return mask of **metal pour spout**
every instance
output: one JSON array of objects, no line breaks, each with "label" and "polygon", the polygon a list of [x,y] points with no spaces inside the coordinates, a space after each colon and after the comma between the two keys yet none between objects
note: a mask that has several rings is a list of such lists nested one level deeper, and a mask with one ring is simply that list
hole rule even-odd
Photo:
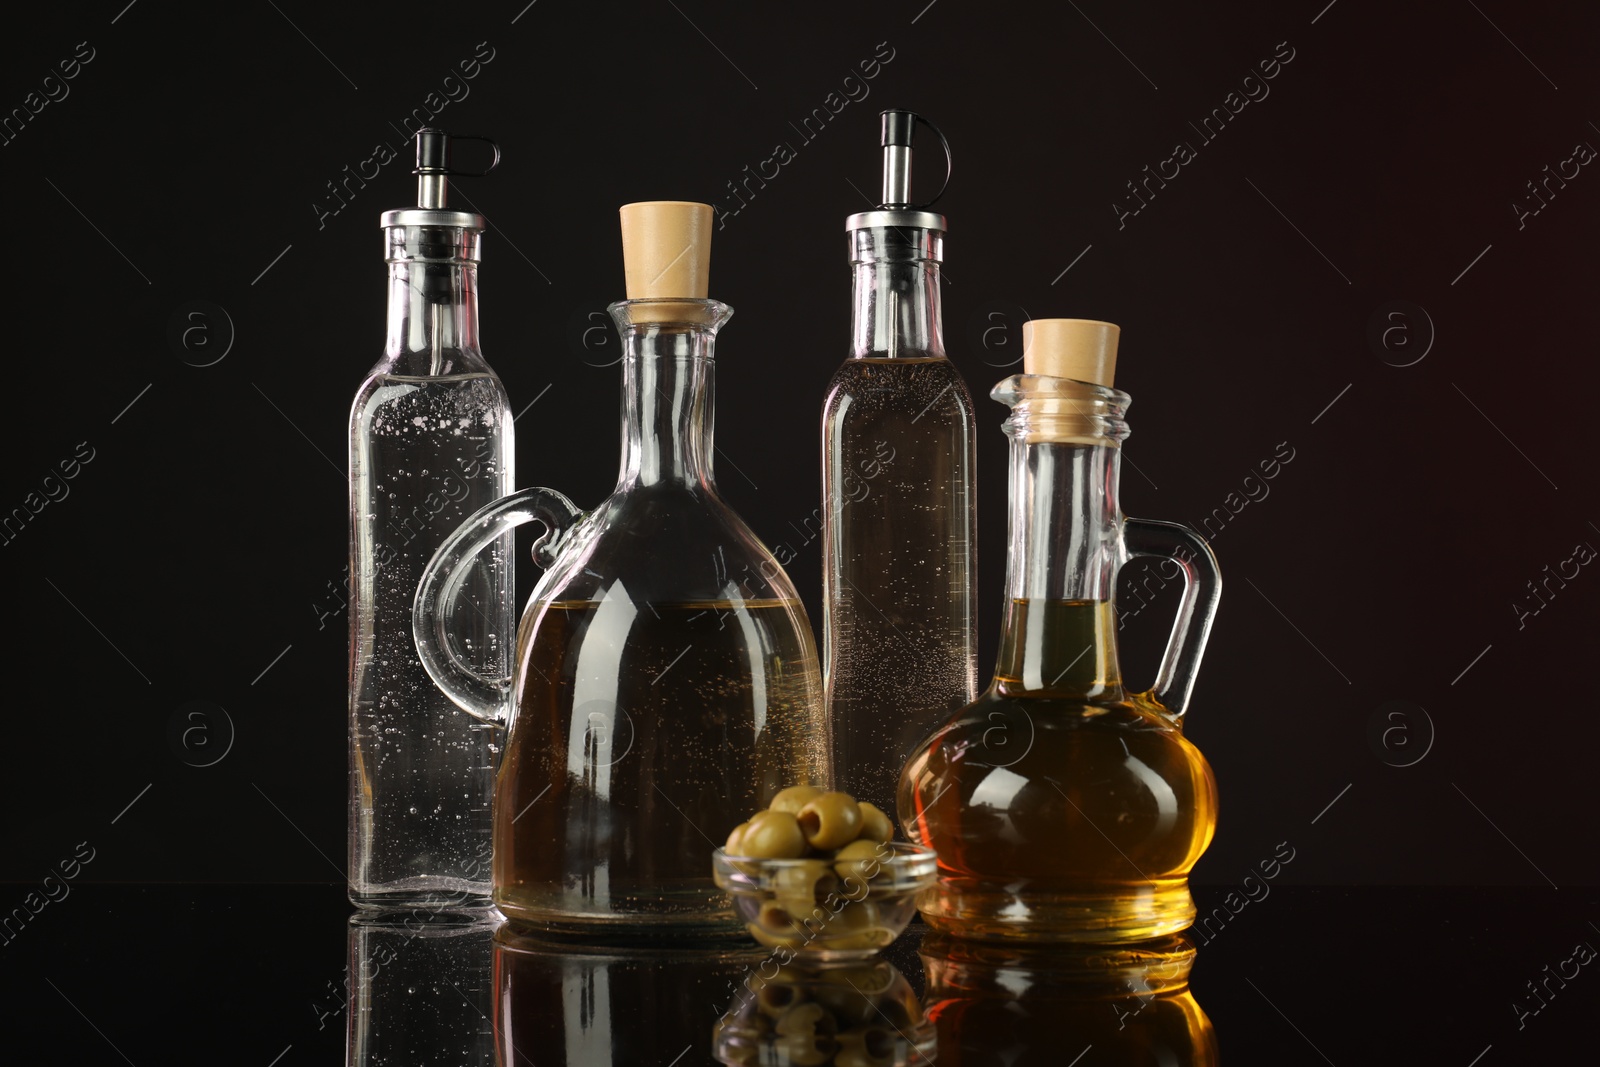
[{"label": "metal pour spout", "polygon": [[416,168],[414,173],[418,176],[418,207],[426,209],[442,209],[446,207],[448,198],[449,150],[449,136],[442,131],[433,129],[423,129],[416,135]]}]

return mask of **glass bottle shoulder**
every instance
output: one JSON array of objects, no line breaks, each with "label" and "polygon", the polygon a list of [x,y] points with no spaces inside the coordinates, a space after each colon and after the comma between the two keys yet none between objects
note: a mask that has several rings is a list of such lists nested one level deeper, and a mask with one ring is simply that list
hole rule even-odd
[{"label": "glass bottle shoulder", "polygon": [[[418,429],[450,429],[448,419],[480,421],[486,413],[496,422],[509,422],[509,396],[497,374],[480,363],[476,369],[438,375],[394,373],[388,361],[380,361],[359,387],[352,402],[351,421],[353,430],[369,430],[392,409],[406,414],[402,421]],[[396,423],[389,429],[400,432],[401,425]]]},{"label": "glass bottle shoulder", "polygon": [[1002,685],[993,682],[978,698],[955,715],[940,733],[947,734],[984,730],[1002,722],[1055,731],[1114,732],[1168,735],[1189,745],[1182,735],[1181,724],[1141,704],[1130,695],[1106,700],[1069,696],[1006,693]]},{"label": "glass bottle shoulder", "polygon": [[861,357],[848,359],[837,369],[828,387],[824,408],[825,427],[848,419],[852,421],[908,418],[920,423],[932,417],[935,423],[957,423],[970,431],[975,419],[971,392],[963,376],[948,357],[896,358]]},{"label": "glass bottle shoulder", "polygon": [[546,572],[533,593],[534,602],[601,601],[619,587],[631,600],[656,604],[762,604],[791,603],[804,616],[797,591],[775,557],[737,513],[712,490],[699,486],[669,484],[652,486],[622,485],[584,518],[570,534],[555,567]]},{"label": "glass bottle shoulder", "polygon": [[828,390],[830,397],[841,390],[855,392],[926,387],[937,383],[940,389],[954,381],[971,407],[970,392],[963,377],[948,356],[927,355],[900,357],[876,356],[851,357],[842,362],[833,374]]},{"label": "glass bottle shoulder", "polygon": [[366,382],[386,378],[426,380],[441,379],[454,379],[487,376],[498,381],[498,376],[480,351],[475,349],[447,348],[436,354],[426,349],[385,352],[372,366],[367,373]]}]

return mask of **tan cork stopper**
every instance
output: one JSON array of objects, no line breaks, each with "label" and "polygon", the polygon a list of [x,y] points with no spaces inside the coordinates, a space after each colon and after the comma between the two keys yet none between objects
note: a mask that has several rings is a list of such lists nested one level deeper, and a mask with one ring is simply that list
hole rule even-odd
[{"label": "tan cork stopper", "polygon": [[[655,201],[626,204],[620,210],[627,299],[636,300],[707,299],[709,266],[713,214],[710,204],[676,201]],[[671,319],[670,308],[663,308],[663,319]]]},{"label": "tan cork stopper", "polygon": [[1109,388],[1113,385],[1120,328],[1110,322],[1082,319],[1034,319],[1023,324],[1024,373],[1065,378],[1092,383]]},{"label": "tan cork stopper", "polygon": [[[1048,376],[1110,388],[1113,384],[1120,328],[1109,322],[1081,319],[1036,319],[1023,323],[1024,374]],[[1027,440],[1079,445],[1118,447],[1118,442],[1104,436],[1104,402],[1081,387],[1068,387],[1068,394],[1030,401],[1032,423]],[[1081,397],[1070,394],[1082,391]]]}]

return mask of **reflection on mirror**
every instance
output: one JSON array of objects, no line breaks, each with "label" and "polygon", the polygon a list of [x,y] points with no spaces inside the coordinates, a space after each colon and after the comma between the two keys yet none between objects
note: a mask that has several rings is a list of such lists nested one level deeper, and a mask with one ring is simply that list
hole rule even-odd
[{"label": "reflection on mirror", "polygon": [[799,1067],[911,1067],[935,1062],[935,1035],[909,982],[893,965],[883,960],[800,963],[779,963],[775,956],[766,958],[743,977],[731,1002],[713,1027],[713,1050],[718,1062],[741,1067],[792,1065]]},{"label": "reflection on mirror", "polygon": [[521,932],[508,922],[495,933],[493,950],[494,1024],[497,1067],[543,1067],[550,1063],[588,1066],[712,1063],[711,1030],[729,994],[757,969],[766,951],[754,945],[731,950],[681,948],[605,947],[585,952],[569,943],[555,944]]},{"label": "reflection on mirror", "polygon": [[966,942],[943,936],[929,936],[919,949],[927,978],[926,1013],[936,1028],[941,1066],[1066,1064],[1093,1048],[1093,1063],[1103,1065],[1162,1065],[1166,1067],[1213,1067],[1220,1062],[1213,1027],[1188,988],[1196,952],[1189,938],[1178,936],[1112,946],[1058,945],[1046,948]]},{"label": "reflection on mirror", "polygon": [[488,1067],[494,1062],[491,1023],[490,949],[496,922],[486,912],[426,915],[413,911],[404,922],[375,922],[358,915],[349,921],[349,974],[353,989],[347,1027],[346,1063],[351,1067],[434,1064]]}]

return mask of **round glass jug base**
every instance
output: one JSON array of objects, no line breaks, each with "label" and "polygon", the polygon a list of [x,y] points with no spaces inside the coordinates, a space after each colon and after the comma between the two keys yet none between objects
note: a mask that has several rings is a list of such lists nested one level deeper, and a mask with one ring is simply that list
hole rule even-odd
[{"label": "round glass jug base", "polygon": [[495,893],[495,905],[519,930],[549,939],[570,939],[621,945],[667,941],[707,944],[750,944],[749,935],[719,892],[714,901],[673,902],[665,896],[654,902],[629,902],[635,909],[625,913],[566,909],[528,900],[526,892],[513,894],[501,889]]},{"label": "round glass jug base", "polygon": [[468,910],[485,909],[492,906],[491,883],[441,876],[421,876],[375,885],[358,886],[353,883],[349,889],[349,898],[356,907],[378,909],[432,908],[442,910]]},{"label": "round glass jug base", "polygon": [[929,926],[936,931],[972,941],[1113,942],[1145,940],[1179,932],[1193,924],[1197,912],[1185,877],[1102,887],[1076,892],[1007,889],[974,882],[964,885],[947,879],[918,896],[917,906]]}]

